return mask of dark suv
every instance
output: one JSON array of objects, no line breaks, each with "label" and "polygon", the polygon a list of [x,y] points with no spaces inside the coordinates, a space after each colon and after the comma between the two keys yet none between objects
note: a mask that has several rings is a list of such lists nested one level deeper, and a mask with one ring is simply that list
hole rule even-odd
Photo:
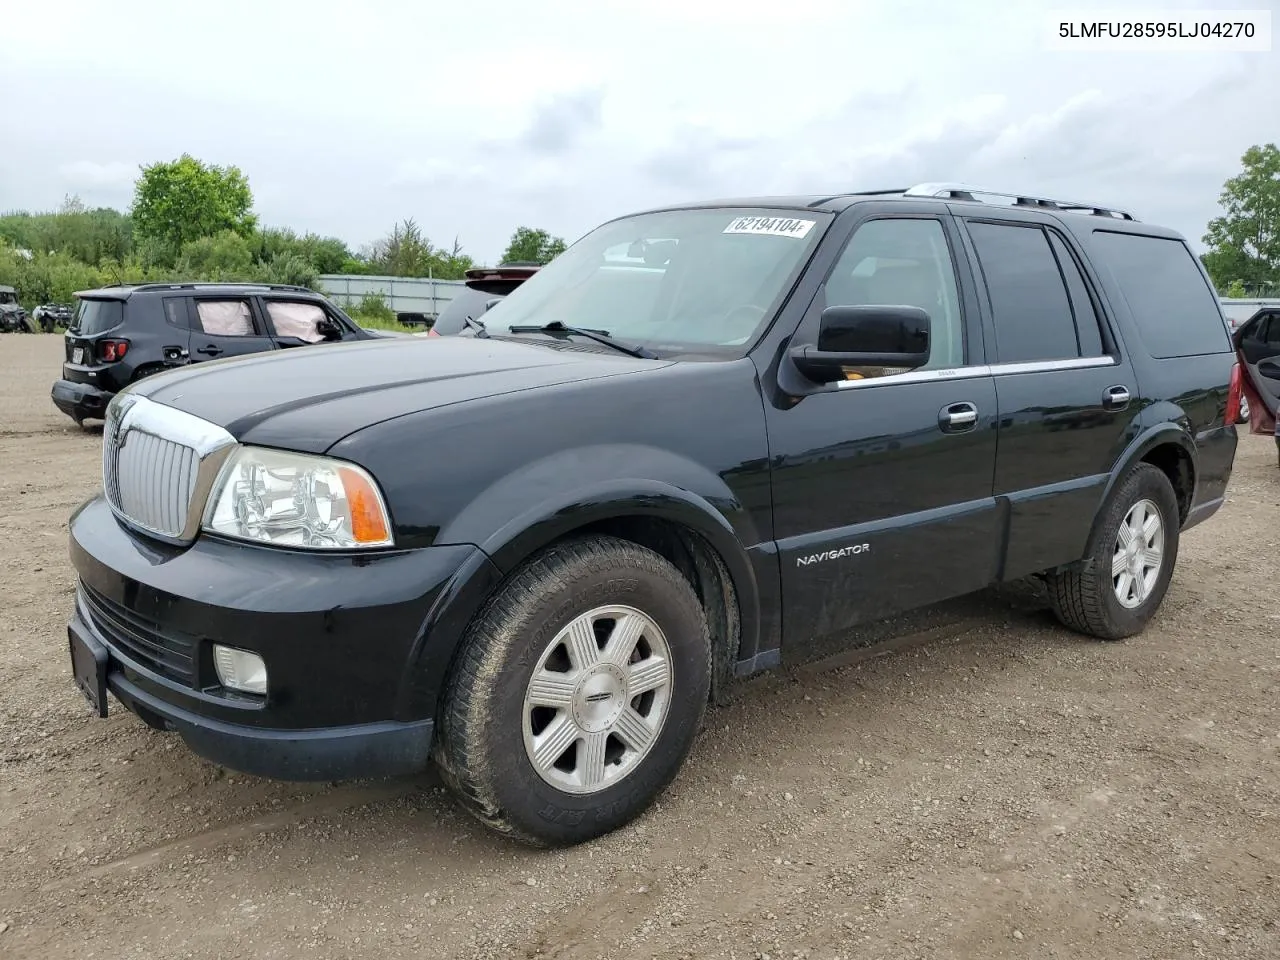
[{"label": "dark suv", "polygon": [[368,340],[377,335],[361,328],[320,294],[300,286],[217,283],[177,283],[106,287],[77,293],[78,306],[65,334],[65,358],[61,378],[54,383],[51,396],[56,406],[78,423],[103,416],[111,398],[131,383],[166,369],[187,364],[325,342]]},{"label": "dark suv", "polygon": [[1111,641],[1140,632],[1159,608],[1175,569],[1180,533],[1218,511],[1234,464],[1239,376],[1218,301],[1198,260],[1178,234],[1104,207],[924,184],[894,192],[716,202],[662,209],[611,221],[581,239],[485,315],[485,331],[251,358],[210,371],[176,370],[139,382],[112,401],[104,436],[104,492],[79,508],[68,525],[78,589],[69,631],[74,678],[101,715],[111,694],[153,727],[177,731],[196,752],[227,766],[271,777],[323,779],[419,771],[433,758],[461,801],[487,825],[532,843],[574,843],[620,826],[644,811],[684,763],[707,703],[735,680],[826,647],[886,635],[877,623],[1003,581],[1040,576],[1060,620],[1082,634]]}]

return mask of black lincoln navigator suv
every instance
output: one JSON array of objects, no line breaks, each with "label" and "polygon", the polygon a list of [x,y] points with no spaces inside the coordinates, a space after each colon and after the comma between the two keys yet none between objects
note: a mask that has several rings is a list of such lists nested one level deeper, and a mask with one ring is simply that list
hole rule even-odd
[{"label": "black lincoln navigator suv", "polygon": [[69,632],[74,677],[100,715],[114,699],[215,762],[263,776],[322,779],[416,772],[434,760],[464,805],[491,827],[533,843],[571,844],[615,828],[640,814],[678,772],[707,703],[730,683],[883,619],[1014,578],[1041,576],[1062,623],[1087,636],[1113,641],[1140,632],[1159,608],[1175,570],[1180,534],[1219,509],[1233,465],[1241,379],[1216,296],[1198,260],[1178,234],[1107,207],[930,184],[889,192],[708,202],[624,216],[593,230],[457,336],[357,343],[184,367],[140,380],[110,402],[103,442],[103,492],[77,509],[68,527],[78,586]]}]

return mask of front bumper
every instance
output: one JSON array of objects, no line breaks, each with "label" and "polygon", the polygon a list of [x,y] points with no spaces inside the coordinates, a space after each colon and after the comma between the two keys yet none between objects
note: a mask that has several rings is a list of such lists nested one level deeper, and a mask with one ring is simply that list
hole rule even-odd
[{"label": "front bumper", "polygon": [[106,409],[114,394],[90,384],[73,382],[65,379],[60,379],[54,382],[51,393],[52,400],[59,410],[77,421],[90,418],[99,419],[104,418]]},{"label": "front bumper", "polygon": [[[432,710],[405,708],[404,686],[414,683],[422,654],[424,627],[442,592],[478,550],[470,546],[426,548],[364,557],[312,555],[202,537],[182,551],[149,541],[127,530],[100,496],[81,507],[69,521],[71,557],[80,581],[69,634],[89,637],[106,651],[106,687],[119,702],[153,726],[177,731],[194,751],[215,762],[251,774],[289,780],[348,779],[416,772],[427,765],[433,732]],[[268,696],[240,695],[221,688],[211,662],[214,642],[257,652],[268,665]],[[435,636],[433,645],[457,639]]]}]

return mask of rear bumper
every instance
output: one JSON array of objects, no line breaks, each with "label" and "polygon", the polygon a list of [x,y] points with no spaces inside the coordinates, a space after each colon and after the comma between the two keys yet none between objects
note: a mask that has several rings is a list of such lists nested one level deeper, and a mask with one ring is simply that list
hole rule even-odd
[{"label": "rear bumper", "polygon": [[51,392],[51,399],[57,408],[74,419],[80,420],[88,418],[97,419],[103,418],[107,407],[114,394],[91,384],[78,383],[63,379],[54,382]]}]

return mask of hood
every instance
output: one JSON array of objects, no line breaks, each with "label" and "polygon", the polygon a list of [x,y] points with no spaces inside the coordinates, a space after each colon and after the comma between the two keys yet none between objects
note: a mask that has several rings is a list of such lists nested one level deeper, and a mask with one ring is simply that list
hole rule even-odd
[{"label": "hood", "polygon": [[[353,431],[399,416],[478,399],[644,371],[668,365],[669,361],[642,360],[625,356],[554,348],[539,344],[466,337],[424,338],[402,337],[343,344],[320,344],[190,365],[141,380],[131,390],[224,427],[239,441],[319,453]],[[518,400],[513,401],[513,414],[519,414]]]}]

